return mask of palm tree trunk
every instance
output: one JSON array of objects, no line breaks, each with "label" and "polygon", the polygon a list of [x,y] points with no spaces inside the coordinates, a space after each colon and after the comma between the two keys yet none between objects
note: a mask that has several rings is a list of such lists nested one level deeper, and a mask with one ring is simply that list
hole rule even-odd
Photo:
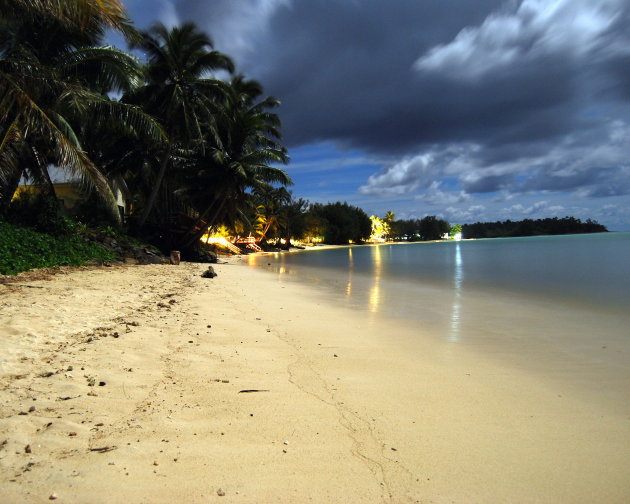
[{"label": "palm tree trunk", "polygon": [[[199,241],[204,234],[213,226],[216,221],[218,216],[222,210],[225,205],[227,198],[224,198],[221,203],[219,207],[215,213],[211,221],[199,231],[193,234],[190,240],[185,243],[184,247],[186,248],[190,246],[197,241]],[[216,201],[216,199],[204,212],[200,217],[199,220],[203,220],[203,219],[210,211],[214,205]]]},{"label": "palm tree trunk", "polygon": [[141,216],[137,225],[139,230],[143,228],[154,206],[157,195],[160,189],[169,163],[172,150],[172,143],[169,138],[168,147],[160,164],[160,168],[158,175]]}]

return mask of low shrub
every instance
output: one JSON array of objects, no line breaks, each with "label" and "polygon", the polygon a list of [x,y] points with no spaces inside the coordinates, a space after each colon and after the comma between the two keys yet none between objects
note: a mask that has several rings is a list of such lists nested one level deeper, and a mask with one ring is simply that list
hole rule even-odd
[{"label": "low shrub", "polygon": [[46,234],[0,221],[0,275],[14,275],[20,272],[36,268],[63,266],[79,266],[93,260],[104,261],[110,261],[116,258],[112,252],[76,233],[58,237]]}]

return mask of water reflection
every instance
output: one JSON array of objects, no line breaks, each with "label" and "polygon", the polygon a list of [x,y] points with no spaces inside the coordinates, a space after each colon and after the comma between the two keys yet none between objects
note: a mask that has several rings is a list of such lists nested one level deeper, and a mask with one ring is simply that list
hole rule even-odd
[{"label": "water reflection", "polygon": [[380,287],[382,271],[382,264],[381,247],[377,245],[372,247],[373,265],[374,270],[373,275],[373,283],[369,295],[369,310],[374,313],[378,312],[381,301],[381,287]]},{"label": "water reflection", "polygon": [[454,295],[451,312],[450,321],[449,342],[458,342],[460,338],[461,310],[462,284],[464,275],[463,270],[463,264],[460,246],[457,242],[455,246],[454,271],[453,277]]},{"label": "water reflection", "polygon": [[348,248],[348,278],[346,288],[346,296],[351,298],[352,292],[352,276],[354,268],[353,248]]}]

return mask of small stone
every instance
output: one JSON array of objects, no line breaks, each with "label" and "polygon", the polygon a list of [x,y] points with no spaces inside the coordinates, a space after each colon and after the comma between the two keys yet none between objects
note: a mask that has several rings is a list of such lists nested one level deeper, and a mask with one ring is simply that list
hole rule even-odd
[{"label": "small stone", "polygon": [[226,496],[225,491],[223,491],[220,487],[217,491],[217,495],[220,496]]},{"label": "small stone", "polygon": [[98,385],[101,386],[101,387],[106,385],[106,382],[104,381],[100,381]]},{"label": "small stone", "polygon": [[26,445],[25,449],[25,453],[29,453],[28,454],[32,453],[32,450],[30,444],[28,445]]},{"label": "small stone", "polygon": [[76,437],[77,435],[77,433],[75,432],[69,432],[68,436],[69,435],[71,437]]},{"label": "small stone", "polygon": [[34,412],[36,409],[36,407],[35,406],[31,406],[28,411],[30,412]]},{"label": "small stone", "polygon": [[54,493],[53,493],[49,496],[49,500],[55,500],[59,497]]},{"label": "small stone", "polygon": [[283,443],[285,445],[289,445],[289,443],[286,439]]},{"label": "small stone", "polygon": [[154,466],[158,466],[160,464],[156,461],[154,461],[153,464]]},{"label": "small stone", "polygon": [[212,266],[209,266],[207,270],[201,275],[204,278],[213,278],[217,276],[217,274],[214,270]]}]

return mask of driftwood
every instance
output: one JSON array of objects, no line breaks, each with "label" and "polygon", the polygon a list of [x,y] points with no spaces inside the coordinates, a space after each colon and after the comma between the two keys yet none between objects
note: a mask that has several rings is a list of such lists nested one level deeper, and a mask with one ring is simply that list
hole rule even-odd
[{"label": "driftwood", "polygon": [[247,389],[243,390],[240,390],[239,393],[249,393],[264,392],[268,392],[271,390],[265,389]]},{"label": "driftwood", "polygon": [[89,451],[94,452],[103,453],[115,450],[116,448],[117,450],[117,446],[104,446],[106,447],[93,448],[89,448]]}]

